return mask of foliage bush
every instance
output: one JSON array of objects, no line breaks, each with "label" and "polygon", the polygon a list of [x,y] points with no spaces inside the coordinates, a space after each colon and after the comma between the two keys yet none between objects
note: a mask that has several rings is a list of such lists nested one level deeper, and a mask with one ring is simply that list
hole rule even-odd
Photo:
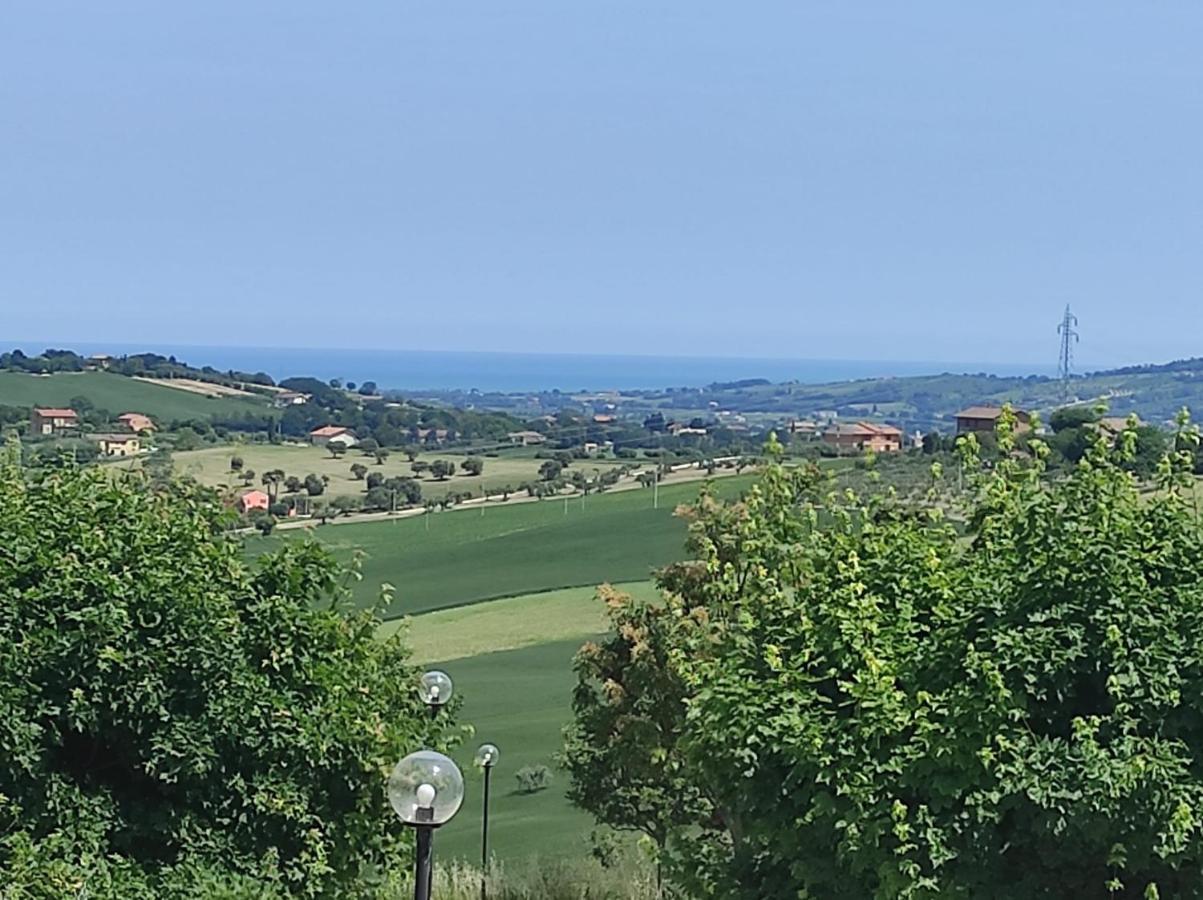
[{"label": "foliage bush", "polygon": [[551,772],[547,766],[542,764],[531,766],[523,766],[515,774],[519,792],[527,794],[535,793],[549,787],[552,780]]},{"label": "foliage bush", "polygon": [[403,754],[435,738],[417,699],[406,649],[397,639],[377,640],[378,611],[351,611],[342,573],[315,544],[291,544],[251,566],[238,544],[223,537],[230,521],[208,493],[176,484],[158,490],[96,470],[58,469],[26,484],[12,465],[5,465],[0,486],[0,876],[4,897],[173,897],[337,894],[366,867],[394,856],[406,839],[383,790],[388,769]]},{"label": "foliage bush", "polygon": [[[705,495],[689,512],[694,561],[670,568],[661,578],[666,598],[649,611],[612,603],[616,628],[603,650],[642,657],[644,665],[609,665],[605,682],[584,658],[572,741],[594,745],[596,778],[650,791],[663,784],[665,768],[703,801],[678,808],[665,853],[674,879],[692,896],[846,898],[1203,897],[1203,531],[1188,471],[1197,436],[1182,420],[1175,452],[1162,460],[1152,496],[1127,469],[1137,436],[1130,430],[1115,445],[1099,440],[1066,476],[1049,479],[1042,470],[1048,447],[1033,439],[1027,459],[1015,454],[1012,419],[1004,416],[993,466],[979,466],[973,437],[960,444],[972,491],[951,522],[948,502],[906,507],[889,495],[830,494],[818,472],[769,466],[761,482],[738,504],[722,504]],[[593,812],[617,828],[636,825],[640,812],[593,802]],[[573,792],[589,797],[577,773]],[[642,726],[656,709],[658,726]]]}]

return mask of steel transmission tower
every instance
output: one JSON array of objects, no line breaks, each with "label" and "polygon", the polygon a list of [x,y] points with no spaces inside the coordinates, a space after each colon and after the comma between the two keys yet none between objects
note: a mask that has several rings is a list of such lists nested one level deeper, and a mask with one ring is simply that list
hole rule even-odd
[{"label": "steel transmission tower", "polygon": [[1063,396],[1068,397],[1073,364],[1073,345],[1079,341],[1079,335],[1076,329],[1078,322],[1077,317],[1073,315],[1067,303],[1062,321],[1058,327],[1058,332],[1061,337],[1061,345],[1059,365],[1059,374],[1062,384]]}]

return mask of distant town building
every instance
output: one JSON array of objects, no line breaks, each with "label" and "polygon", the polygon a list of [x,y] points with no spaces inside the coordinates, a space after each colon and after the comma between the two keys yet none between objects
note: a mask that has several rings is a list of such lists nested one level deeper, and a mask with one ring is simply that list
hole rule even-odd
[{"label": "distant town building", "polygon": [[842,450],[853,451],[868,450],[879,453],[897,452],[901,450],[903,434],[901,430],[893,426],[862,421],[854,423],[832,425],[823,432],[822,437],[823,442]]},{"label": "distant town building", "polygon": [[98,443],[100,455],[107,457],[126,457],[135,455],[140,452],[140,439],[137,434],[125,433],[95,433],[88,435],[88,438]]},{"label": "distant town building", "polygon": [[51,436],[76,431],[79,425],[78,415],[74,410],[63,408],[34,408],[31,413],[31,433],[42,436]]},{"label": "distant town building", "polygon": [[592,421],[597,424],[610,424],[616,421],[616,416],[609,414],[596,414],[592,416]]},{"label": "distant town building", "polygon": [[302,405],[310,400],[310,395],[292,391],[281,391],[276,393],[273,399],[273,405],[277,408],[284,408],[295,405]]},{"label": "distant town building", "polygon": [[[1109,432],[1113,434],[1119,434],[1127,430],[1128,424],[1128,417],[1120,416],[1108,416],[1100,419],[1098,423],[1098,427],[1105,432]],[[1144,423],[1137,416],[1136,423],[1137,427],[1141,427]]]},{"label": "distant town building", "polygon": [[672,422],[666,428],[672,436],[692,435],[698,435],[703,436],[708,433],[707,429],[703,427],[696,427],[683,423]]},{"label": "distant town building", "polygon": [[510,432],[507,436],[511,443],[518,444],[525,446],[542,444],[546,442],[546,436],[536,431],[525,430],[525,431]]},{"label": "distant town building", "polygon": [[[1002,413],[1002,407],[987,405],[969,407],[956,414],[957,435],[973,433],[977,434],[994,432]],[[1030,430],[1031,415],[1025,411],[1019,409],[1012,411],[1017,420],[1016,433]]]},{"label": "distant town building", "polygon": [[792,420],[787,423],[788,434],[797,435],[802,437],[811,438],[818,436],[821,431],[821,427],[818,422],[811,420]]},{"label": "distant town building", "polygon": [[155,426],[151,418],[141,413],[128,412],[118,416],[117,421],[123,424],[133,432],[137,433],[153,431]]},{"label": "distant town building", "polygon": [[317,446],[325,446],[332,443],[341,444],[345,447],[355,446],[358,442],[357,438],[348,428],[340,426],[323,426],[310,432],[310,442]]},{"label": "distant town building", "polygon": [[269,510],[270,500],[268,493],[258,490],[251,490],[241,495],[238,499],[238,506],[240,511],[245,514],[255,510]]}]

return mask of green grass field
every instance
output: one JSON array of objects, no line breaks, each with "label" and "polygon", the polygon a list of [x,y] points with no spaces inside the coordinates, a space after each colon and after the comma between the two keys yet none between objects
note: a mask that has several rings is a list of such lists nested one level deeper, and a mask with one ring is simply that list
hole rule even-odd
[{"label": "green grass field", "polygon": [[[572,806],[565,797],[566,775],[555,769],[554,757],[562,747],[561,729],[571,716],[570,700],[574,677],[570,662],[583,640],[554,642],[446,662],[440,666],[450,674],[464,701],[459,720],[475,727],[475,734],[454,754],[466,778],[466,800],[456,818],[437,833],[437,854],[479,860],[482,776],[471,764],[476,746],[486,741],[498,745],[502,757],[493,773],[490,838],[491,848],[499,859],[578,857],[585,855],[587,835],[594,826],[590,816]],[[549,789],[530,795],[516,794],[515,772],[523,766],[541,764],[553,769],[553,781]]]},{"label": "green grass field", "polygon": [[0,404],[19,406],[67,406],[76,397],[86,397],[95,407],[106,410],[115,415],[131,411],[140,412],[164,423],[177,419],[204,418],[216,415],[262,414],[270,408],[264,399],[236,397],[209,398],[199,394],[140,381],[128,377],[102,372],[60,373],[45,377],[15,372],[0,372]]},{"label": "green grass field", "polygon": [[[256,472],[255,487],[264,472],[279,469],[303,479],[307,474],[326,475],[331,479],[323,499],[344,495],[362,496],[366,489],[365,481],[354,480],[350,470],[353,464],[360,463],[368,467],[369,472],[381,472],[386,478],[397,476],[415,477],[409,459],[402,453],[394,451],[382,465],[377,465],[373,459],[353,449],[337,459],[323,448],[299,444],[236,444],[175,453],[172,458],[175,470],[211,487],[242,486],[241,482],[230,469],[230,459],[237,455],[244,460],[244,468]],[[480,497],[483,486],[491,494],[498,493],[508,485],[515,490],[521,483],[538,479],[538,470],[543,461],[527,457],[481,457],[485,468],[481,476],[469,476],[460,471],[450,479],[438,481],[426,475],[420,478],[424,499],[438,499],[450,493],[469,492]],[[616,465],[612,460],[580,460],[573,465],[592,477],[594,470]],[[428,463],[440,458],[454,461],[458,467],[465,455],[446,451],[421,454],[417,459]]]},{"label": "green grass field", "polygon": [[[484,511],[462,510],[411,518],[321,527],[308,531],[288,531],[269,538],[247,538],[248,553],[253,555],[309,532],[346,561],[356,549],[368,554],[355,593],[360,603],[372,603],[385,581],[395,586],[397,601],[389,616],[411,615],[503,597],[569,587],[647,580],[652,570],[683,557],[686,525],[673,514],[674,506],[698,496],[699,481],[662,487],[658,509],[653,509],[651,489],[620,491],[561,501],[487,506]],[[716,490],[723,496],[735,496],[751,484],[752,476],[745,475],[716,480]]]},{"label": "green grass field", "polygon": [[[382,626],[381,633],[385,634],[407,626],[409,642],[414,649],[414,663],[425,664],[438,660],[457,660],[482,654],[565,640],[581,640],[604,631],[607,623],[603,605],[596,599],[596,586],[554,590],[495,600],[433,612],[411,618],[393,620]],[[641,598],[650,599],[656,595],[656,589],[651,581],[615,584],[616,588]]]},{"label": "green grass field", "polygon": [[[605,630],[604,610],[594,597],[596,586],[607,581],[643,598],[655,596],[650,570],[685,557],[686,525],[672,514],[675,506],[695,498],[702,484],[697,481],[663,486],[658,509],[653,509],[651,490],[623,491],[561,501],[489,506],[484,512],[462,510],[414,518],[325,526],[312,532],[345,560],[357,548],[369,554],[357,589],[361,601],[372,599],[385,579],[398,587],[398,619],[381,630],[405,627],[416,665],[446,669],[464,703],[457,722],[473,726],[476,732],[455,753],[468,782],[464,807],[436,838],[440,858],[478,859],[482,777],[470,763],[476,747],[485,740],[497,744],[503,757],[494,772],[490,843],[497,858],[521,864],[533,858],[579,858],[585,855],[593,819],[567,802],[567,778],[554,764],[562,745],[562,729],[571,717],[572,657],[583,642]],[[524,765],[546,765],[554,772],[551,788],[528,796],[516,792],[515,772]],[[257,553],[303,535],[296,531],[247,540],[247,553]],[[754,475],[718,479],[716,489],[722,496],[735,497],[752,483]]]}]

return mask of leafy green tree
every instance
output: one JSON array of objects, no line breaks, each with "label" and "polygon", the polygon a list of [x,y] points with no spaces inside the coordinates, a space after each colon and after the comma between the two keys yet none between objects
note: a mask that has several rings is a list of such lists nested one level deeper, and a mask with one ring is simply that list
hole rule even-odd
[{"label": "leafy green tree", "polygon": [[474,476],[478,476],[482,474],[484,466],[484,461],[478,456],[469,456],[461,462],[460,467],[467,475]]},{"label": "leafy green tree", "polygon": [[345,455],[347,448],[345,444],[339,441],[331,441],[326,444],[326,448],[332,457],[337,459]]},{"label": "leafy green tree", "polygon": [[421,484],[413,478],[397,476],[387,479],[383,484],[384,489],[396,494],[398,504],[416,504],[422,501],[422,491]]},{"label": "leafy green tree", "polygon": [[445,480],[454,474],[455,468],[454,463],[443,459],[434,460],[430,465],[430,470],[433,477],[437,480]]},{"label": "leafy green tree", "polygon": [[[1203,730],[1203,528],[1194,503],[1188,446],[1198,438],[1183,421],[1174,453],[1161,461],[1152,500],[1125,466],[1133,460],[1133,439],[1094,442],[1080,464],[1052,479],[1042,469],[1049,448],[1032,439],[1029,458],[1016,453],[1013,416],[1006,414],[997,436],[998,460],[984,468],[973,435],[958,445],[971,486],[962,505],[906,506],[891,495],[834,495],[816,470],[769,465],[757,487],[738,503],[720,503],[707,494],[689,511],[692,561],[671,567],[661,578],[671,630],[663,637],[667,672],[683,686],[685,710],[677,733],[662,730],[644,745],[650,758],[676,753],[683,776],[714,809],[709,819],[673,830],[668,842],[673,876],[690,896],[866,898],[1203,897],[1203,777],[1196,763]],[[624,746],[610,728],[598,752]]]},{"label": "leafy green tree", "polygon": [[304,482],[296,476],[287,476],[284,482],[285,490],[289,493],[299,493],[304,487]]},{"label": "leafy green tree", "polygon": [[569,800],[615,830],[636,831],[649,837],[662,855],[674,830],[706,821],[711,811],[688,774],[679,739],[685,720],[685,688],[670,663],[675,628],[674,611],[665,603],[640,601],[604,585],[598,595],[608,614],[611,631],[602,641],[584,644],[573,663],[578,679],[572,698],[574,721],[564,730],[565,746],[559,762],[570,774]]},{"label": "leafy green tree", "polygon": [[431,467],[430,463],[423,461],[415,461],[411,463],[411,471],[420,476],[424,472],[428,471]]},{"label": "leafy green tree", "polygon": [[377,465],[383,465],[390,455],[390,450],[383,448],[378,448],[374,453],[375,461]]},{"label": "leafy green tree", "polygon": [[380,487],[382,486],[385,480],[384,474],[380,472],[372,472],[366,475],[366,488],[369,490]]},{"label": "leafy green tree", "polygon": [[0,479],[0,806],[0,893],[15,898],[97,897],[109,900],[206,897],[351,896],[364,869],[395,864],[409,838],[388,806],[382,786],[387,769],[402,755],[426,744],[444,742],[418,703],[406,648],[395,639],[378,639],[379,610],[356,611],[342,586],[347,581],[329,553],[314,543],[295,541],[251,564],[239,543],[225,538],[229,516],[210,492],[180,483],[150,491],[132,477],[94,469],[61,469],[27,481],[8,471]]},{"label": "leafy green tree", "polygon": [[231,457],[229,465],[230,471],[235,472],[240,471],[244,465],[244,461],[242,457],[237,455]]},{"label": "leafy green tree", "polygon": [[285,472],[281,469],[274,469],[264,473],[261,478],[261,482],[265,487],[269,496],[270,502],[274,503],[277,498],[279,490],[279,486],[284,482],[286,477]]},{"label": "leafy green tree", "polygon": [[314,474],[308,474],[304,480],[304,487],[307,493],[311,497],[319,496],[324,492],[325,486],[325,482],[318,476]]},{"label": "leafy green tree", "polygon": [[200,446],[201,442],[200,437],[196,430],[190,426],[183,426],[176,432],[175,441],[175,449],[182,451],[195,450]]},{"label": "leafy green tree", "polygon": [[1094,406],[1078,405],[1074,406],[1064,407],[1053,412],[1049,419],[1049,424],[1055,434],[1070,429],[1078,429],[1086,425],[1097,423],[1101,418],[1103,410]]},{"label": "leafy green tree", "polygon": [[548,482],[553,481],[558,478],[564,467],[558,460],[550,459],[544,461],[539,468],[539,475],[542,480]]},{"label": "leafy green tree", "polygon": [[351,465],[350,470],[352,475],[355,480],[363,480],[368,472],[367,467],[361,463],[356,462]]},{"label": "leafy green tree", "polygon": [[346,495],[341,495],[336,497],[331,501],[330,506],[336,513],[343,515],[348,515],[352,512],[356,511],[360,508],[361,504],[358,498]]},{"label": "leafy green tree", "polygon": [[367,437],[362,440],[357,444],[357,448],[364,456],[373,456],[379,448],[379,445],[375,438]]}]

